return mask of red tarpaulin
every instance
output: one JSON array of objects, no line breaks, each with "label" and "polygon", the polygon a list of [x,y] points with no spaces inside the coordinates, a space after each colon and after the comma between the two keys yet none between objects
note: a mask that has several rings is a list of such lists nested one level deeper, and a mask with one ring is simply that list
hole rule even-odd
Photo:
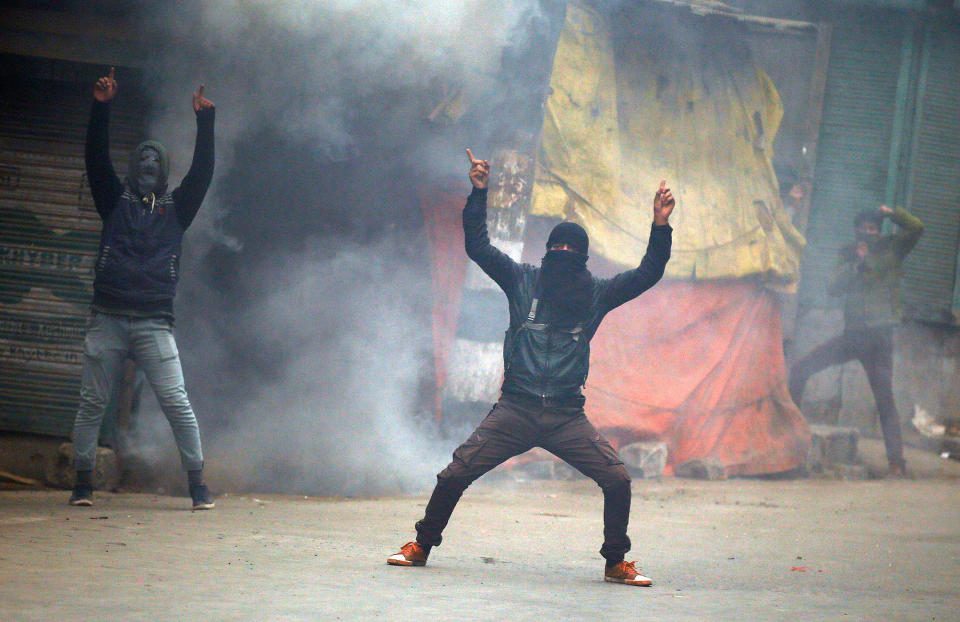
[{"label": "red tarpaulin", "polygon": [[588,414],[595,425],[620,444],[638,440],[657,439],[667,443],[670,466],[692,459],[713,458],[723,465],[730,476],[782,472],[802,465],[810,442],[807,423],[788,395],[779,310],[773,296],[762,285],[748,280],[728,281],[662,281],[645,294],[608,314],[593,341],[590,371],[586,389]]},{"label": "red tarpaulin", "polygon": [[432,192],[421,196],[420,202],[428,237],[431,242],[431,273],[433,288],[432,326],[433,336],[435,375],[434,413],[438,422],[442,414],[441,409],[442,396],[447,374],[447,358],[455,335],[467,263],[462,230],[462,208],[466,195],[447,192]]}]

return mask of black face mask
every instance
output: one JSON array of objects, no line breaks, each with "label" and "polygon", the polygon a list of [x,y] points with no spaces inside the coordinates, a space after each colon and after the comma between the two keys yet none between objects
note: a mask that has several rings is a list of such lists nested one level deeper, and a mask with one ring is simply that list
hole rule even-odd
[{"label": "black face mask", "polygon": [[549,323],[558,328],[571,328],[585,320],[592,302],[593,290],[592,276],[586,268],[587,255],[563,250],[549,250],[542,259],[540,278],[541,295],[550,310]]}]

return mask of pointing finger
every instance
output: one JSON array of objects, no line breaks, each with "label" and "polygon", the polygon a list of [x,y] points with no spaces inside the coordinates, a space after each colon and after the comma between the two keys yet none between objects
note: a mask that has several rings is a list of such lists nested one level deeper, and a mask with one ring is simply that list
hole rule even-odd
[{"label": "pointing finger", "polygon": [[110,71],[110,72],[108,77],[111,82],[115,81],[115,68],[111,66]]},{"label": "pointing finger", "polygon": [[469,148],[467,148],[466,151],[468,157],[471,164],[473,164],[477,162],[477,161]]},{"label": "pointing finger", "polygon": [[202,83],[199,87],[197,94],[198,97],[201,98],[203,97],[204,90],[204,86]]},{"label": "pointing finger", "polygon": [[659,190],[659,192],[664,193],[662,192],[666,191],[666,182],[665,180],[661,180]]}]

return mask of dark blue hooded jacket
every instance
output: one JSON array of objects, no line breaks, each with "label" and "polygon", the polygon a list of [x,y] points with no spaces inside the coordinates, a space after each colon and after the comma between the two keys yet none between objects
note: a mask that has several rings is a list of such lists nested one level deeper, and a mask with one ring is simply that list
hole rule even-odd
[{"label": "dark blue hooded jacket", "polygon": [[[113,169],[108,146],[109,104],[94,101],[87,135],[85,156],[88,179],[96,208],[103,221],[98,257],[95,265],[94,306],[108,312],[146,316],[173,316],[173,301],[178,280],[182,237],[198,211],[212,178],[214,163],[214,108],[197,112],[197,137],[191,166],[180,187],[168,193],[166,189],[169,160],[166,149],[155,141],[142,142],[131,155],[127,179],[122,183]],[[150,147],[160,154],[160,174],[155,192],[144,196],[137,189],[137,166],[140,150]]]}]

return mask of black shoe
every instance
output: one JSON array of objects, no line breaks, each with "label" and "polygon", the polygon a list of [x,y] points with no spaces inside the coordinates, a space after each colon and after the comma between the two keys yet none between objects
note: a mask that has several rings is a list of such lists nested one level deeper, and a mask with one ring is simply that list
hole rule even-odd
[{"label": "black shoe", "polygon": [[74,486],[72,494],[69,500],[69,505],[80,506],[92,506],[93,504],[92,496],[93,492],[93,486],[82,484],[78,484]]},{"label": "black shoe", "polygon": [[190,495],[192,499],[193,506],[192,507],[193,510],[208,510],[214,508],[215,504],[205,484],[190,485]]}]

